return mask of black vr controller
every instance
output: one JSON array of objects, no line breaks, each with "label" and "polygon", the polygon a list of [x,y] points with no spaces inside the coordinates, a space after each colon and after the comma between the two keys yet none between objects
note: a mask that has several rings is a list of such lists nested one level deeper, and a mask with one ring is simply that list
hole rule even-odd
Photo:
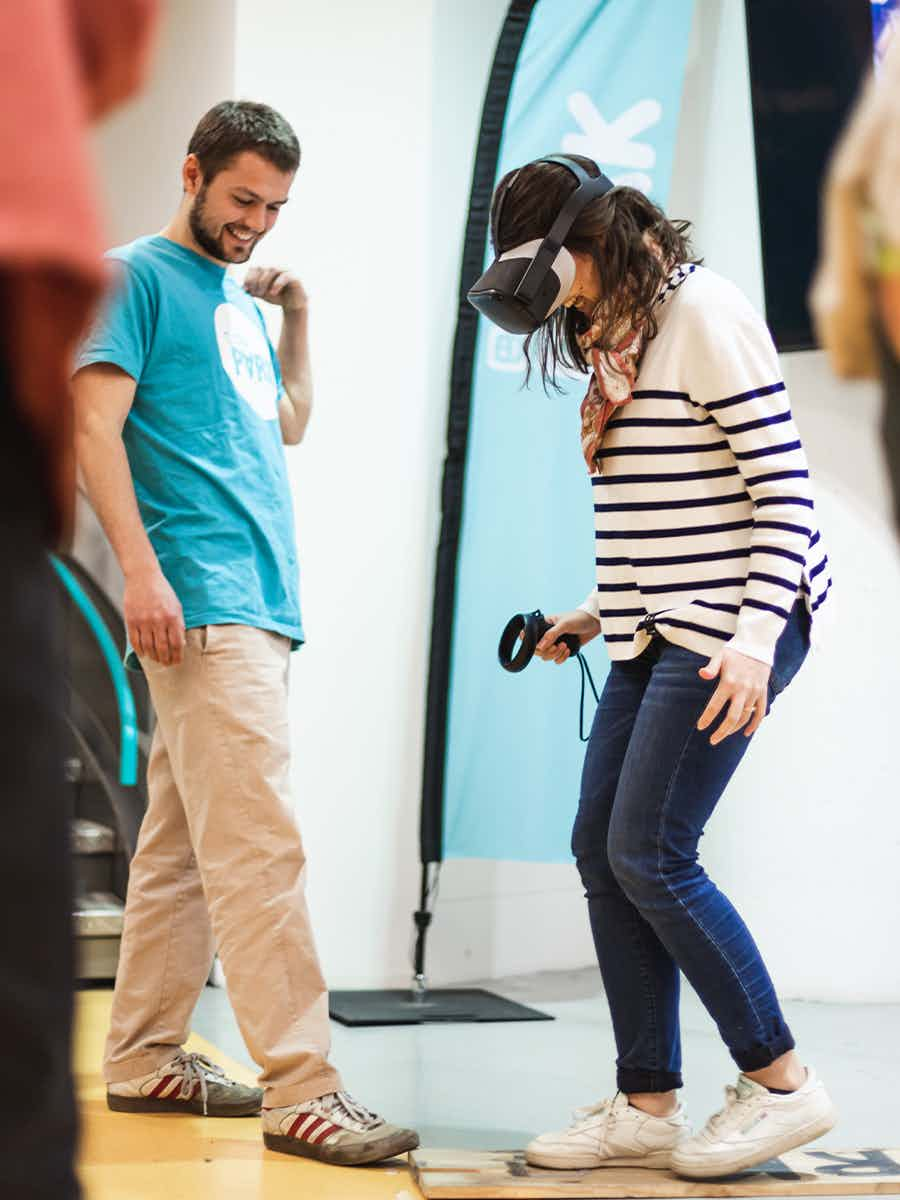
[{"label": "black vr controller", "polygon": [[[521,671],[529,664],[539,640],[553,627],[540,610],[536,610],[532,613],[515,615],[507,624],[500,639],[498,655],[501,666],[508,671],[515,673]],[[574,634],[563,634],[556,641],[565,644],[573,657],[578,654],[581,646],[580,638]]]}]

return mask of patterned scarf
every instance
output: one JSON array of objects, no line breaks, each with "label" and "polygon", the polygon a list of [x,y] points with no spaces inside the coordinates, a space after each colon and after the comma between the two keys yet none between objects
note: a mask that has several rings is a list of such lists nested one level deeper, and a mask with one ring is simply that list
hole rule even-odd
[{"label": "patterned scarf", "polygon": [[[612,336],[613,349],[601,352],[596,346],[602,331],[602,309],[598,308],[594,315],[601,315],[578,340],[583,354],[593,367],[587,392],[581,406],[581,446],[588,470],[592,475],[596,470],[596,457],[602,443],[607,425],[617,409],[631,401],[646,337],[646,321],[633,328],[626,320],[616,328]],[[654,309],[662,304],[694,270],[694,264],[677,264],[670,272],[654,303]]]}]

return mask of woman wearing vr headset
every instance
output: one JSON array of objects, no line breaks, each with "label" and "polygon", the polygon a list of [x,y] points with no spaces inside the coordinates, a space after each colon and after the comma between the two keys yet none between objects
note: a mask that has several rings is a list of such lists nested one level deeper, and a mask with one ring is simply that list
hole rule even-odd
[{"label": "woman wearing vr headset", "polygon": [[[596,951],[612,1016],[618,1055],[616,1096],[579,1112],[569,1130],[539,1136],[526,1148],[529,1162],[545,1167],[668,1166],[688,1178],[716,1177],[756,1165],[824,1134],[836,1121],[832,1103],[814,1072],[802,1065],[763,960],[743,920],[698,864],[697,847],[705,825],[770,707],[806,657],[831,582],[813,505],[808,468],[767,326],[738,289],[700,264],[691,252],[688,223],[672,221],[636,189],[614,187],[588,158],[555,156],[508,173],[496,188],[491,213],[496,260],[468,294],[476,308],[507,330],[529,334],[525,348],[549,384],[560,366],[584,371],[589,386],[581,408],[581,444],[595,495],[597,587],[579,608],[555,618],[536,650],[544,660],[562,664],[570,655],[560,635],[575,633],[584,643],[602,633],[612,662],[588,743],[572,846],[585,888]],[[679,971],[683,971],[711,1015],[741,1072],[722,1109],[694,1136],[676,1092],[682,1086],[679,1026]]]}]

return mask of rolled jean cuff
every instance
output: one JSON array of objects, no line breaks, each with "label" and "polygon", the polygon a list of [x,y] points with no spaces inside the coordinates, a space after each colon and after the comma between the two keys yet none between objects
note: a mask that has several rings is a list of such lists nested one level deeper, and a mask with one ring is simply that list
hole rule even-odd
[{"label": "rolled jean cuff", "polygon": [[651,1093],[661,1093],[679,1089],[683,1086],[682,1074],[666,1071],[619,1067],[617,1071],[617,1089],[624,1094]]},{"label": "rolled jean cuff", "polygon": [[742,1072],[757,1071],[762,1070],[771,1065],[778,1058],[795,1048],[796,1043],[789,1029],[785,1028],[783,1032],[764,1044],[759,1044],[742,1051],[731,1051],[734,1060]]}]

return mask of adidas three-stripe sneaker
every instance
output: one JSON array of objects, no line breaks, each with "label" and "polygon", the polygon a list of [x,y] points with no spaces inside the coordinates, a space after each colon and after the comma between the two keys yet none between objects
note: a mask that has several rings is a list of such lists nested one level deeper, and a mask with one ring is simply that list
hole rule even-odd
[{"label": "adidas three-stripe sneaker", "polygon": [[354,1166],[378,1162],[415,1149],[419,1143],[418,1135],[410,1130],[391,1125],[356,1101],[346,1091],[328,1094],[299,1104],[261,1110],[265,1146],[271,1150],[311,1158],[334,1165]]},{"label": "adidas three-stripe sneaker", "polygon": [[253,1116],[259,1113],[262,1100],[261,1089],[246,1086],[228,1078],[223,1070],[204,1055],[181,1053],[155,1072],[126,1081],[107,1085],[107,1105],[112,1111],[138,1113],[175,1113],[221,1117]]}]

